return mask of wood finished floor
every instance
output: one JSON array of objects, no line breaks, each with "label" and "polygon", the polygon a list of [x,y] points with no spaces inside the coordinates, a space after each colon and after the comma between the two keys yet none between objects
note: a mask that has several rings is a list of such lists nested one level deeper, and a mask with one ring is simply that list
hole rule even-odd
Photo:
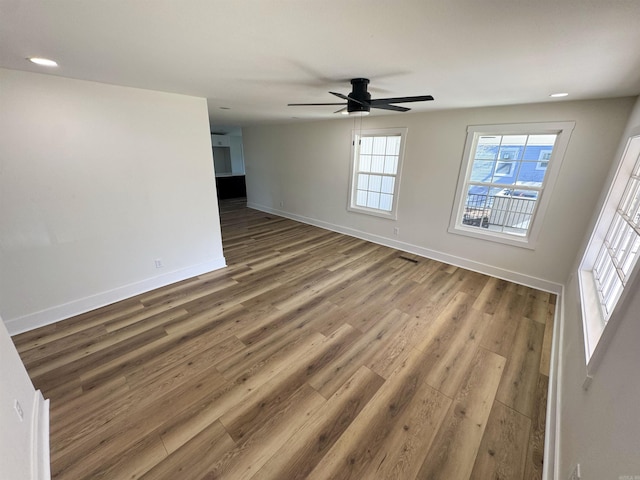
[{"label": "wood finished floor", "polygon": [[15,337],[14,341],[34,383],[51,401],[51,460],[54,479],[304,479],[431,479],[444,480],[541,479],[547,385],[555,296],[550,294],[243,207],[242,201],[221,203],[223,242],[228,267]]}]

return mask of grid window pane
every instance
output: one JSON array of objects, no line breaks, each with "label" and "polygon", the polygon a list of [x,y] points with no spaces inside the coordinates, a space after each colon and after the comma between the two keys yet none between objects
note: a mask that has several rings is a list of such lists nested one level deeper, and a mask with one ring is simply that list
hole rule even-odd
[{"label": "grid window pane", "polygon": [[366,155],[371,155],[373,152],[373,137],[369,137],[365,136],[360,138],[360,153]]},{"label": "grid window pane", "polygon": [[393,195],[385,194],[381,194],[380,199],[380,208],[381,210],[390,211],[392,210],[393,199]]},{"label": "grid window pane", "polygon": [[397,156],[387,156],[385,157],[384,166],[384,173],[387,174],[393,174],[393,175],[397,174],[397,170],[398,158]]},{"label": "grid window pane", "polygon": [[389,194],[393,194],[394,193],[394,189],[395,177],[385,176],[382,179],[380,191],[383,193]]},{"label": "grid window pane", "polygon": [[369,191],[380,192],[381,190],[382,177],[379,175],[370,175],[369,180],[369,188],[368,186]]},{"label": "grid window pane", "polygon": [[356,204],[357,206],[366,207],[367,203],[367,191],[363,190],[357,190],[356,200]]},{"label": "grid window pane", "polygon": [[384,171],[384,165],[385,157],[382,155],[374,155],[372,156],[371,165],[371,172],[378,173],[383,173]]},{"label": "grid window pane", "polygon": [[398,156],[400,152],[401,136],[387,136],[386,139],[387,141],[385,155]]},{"label": "grid window pane", "polygon": [[473,162],[470,180],[472,181],[483,182],[487,182],[491,180],[492,176],[496,163],[492,161],[477,160]]},{"label": "grid window pane", "polygon": [[379,208],[380,195],[381,194],[377,192],[373,192],[369,191],[367,197],[367,207],[370,208],[375,208],[375,209]]},{"label": "grid window pane", "polygon": [[367,155],[361,154],[360,156],[359,169],[360,171],[369,172],[371,171],[371,155]]},{"label": "grid window pane", "polygon": [[[467,197],[462,214],[462,224],[517,236],[526,236],[532,223],[540,193],[544,186],[547,168],[539,168],[540,157],[548,164],[557,138],[557,134],[531,135],[504,135],[480,136],[475,143],[475,151],[471,152],[472,161],[469,170]],[[480,187],[487,187],[486,193],[480,193]],[[482,208],[477,206],[484,201]],[[475,217],[482,216],[480,221]],[[483,212],[477,212],[479,207]]]},{"label": "grid window pane", "polygon": [[357,188],[360,189],[365,190],[368,188],[369,182],[369,175],[367,174],[359,174],[358,177],[358,183]]},{"label": "grid window pane", "polygon": [[372,153],[375,155],[384,155],[386,151],[386,145],[387,137],[385,136],[377,136],[373,137],[373,149]]}]

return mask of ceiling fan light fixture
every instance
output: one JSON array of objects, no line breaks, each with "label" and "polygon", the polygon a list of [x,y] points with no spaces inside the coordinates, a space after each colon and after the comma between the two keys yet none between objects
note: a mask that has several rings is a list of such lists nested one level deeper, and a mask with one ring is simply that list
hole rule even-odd
[{"label": "ceiling fan light fixture", "polygon": [[400,112],[406,112],[412,109],[406,107],[394,105],[398,103],[421,102],[434,100],[433,96],[429,95],[398,97],[372,99],[367,87],[370,81],[365,78],[355,78],[350,81],[353,90],[347,95],[337,92],[330,91],[329,93],[347,102],[345,107],[345,103],[289,103],[288,106],[313,106],[338,105],[344,107],[334,112],[343,114],[364,116],[369,114],[371,108]]}]

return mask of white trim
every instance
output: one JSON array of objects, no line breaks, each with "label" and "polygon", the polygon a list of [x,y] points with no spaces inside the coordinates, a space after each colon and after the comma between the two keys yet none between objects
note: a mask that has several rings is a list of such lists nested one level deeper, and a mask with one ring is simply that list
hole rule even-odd
[{"label": "white trim", "polygon": [[34,391],[34,406],[32,414],[31,453],[31,478],[34,480],[50,480],[50,471],[49,418],[49,412],[50,404],[49,399],[45,400],[40,390]]},{"label": "white trim", "polygon": [[268,213],[277,215],[304,223],[376,243],[380,245],[386,246],[456,266],[544,291],[559,294],[562,290],[562,285],[554,282],[508,270],[430,249],[362,231],[283,211],[270,207],[247,201],[247,207]]},{"label": "white trim", "polygon": [[[572,121],[558,122],[485,125],[472,125],[467,127],[467,134],[449,225],[448,232],[524,248],[535,249],[537,240],[555,183],[557,179],[571,135],[576,123]],[[550,134],[557,134],[556,140],[546,173],[544,183],[532,214],[531,223],[527,235],[522,237],[490,231],[483,228],[465,227],[462,221],[464,198],[466,198],[466,187],[470,179],[472,165],[471,152],[476,150],[478,139],[483,135],[504,135],[506,134],[520,134],[527,135]],[[518,188],[518,185],[504,185],[504,188]]]},{"label": "white trim", "polygon": [[559,360],[563,357],[563,347],[565,315],[565,307],[564,300],[566,288],[562,285],[562,289],[557,298],[554,320],[548,389],[547,396],[547,407],[545,423],[545,435],[542,480],[548,480],[559,479],[561,436],[561,391],[559,387],[562,383],[562,371]]},{"label": "white trim", "polygon": [[6,327],[11,336],[40,327],[89,311],[174,283],[199,275],[225,267],[226,263],[225,257],[221,257],[195,265],[118,287],[114,289],[98,293],[63,304],[54,306],[43,310],[12,319],[5,320]]}]

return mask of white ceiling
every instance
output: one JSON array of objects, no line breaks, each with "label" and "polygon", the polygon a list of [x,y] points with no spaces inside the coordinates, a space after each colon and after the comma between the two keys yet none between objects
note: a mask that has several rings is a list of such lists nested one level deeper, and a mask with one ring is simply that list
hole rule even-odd
[{"label": "white ceiling", "polygon": [[[108,0],[0,0],[0,67],[206,97],[212,125],[246,125],[272,121],[289,122],[293,119],[332,118],[337,107],[287,107],[287,103],[340,101],[328,93],[328,89],[348,94],[350,77],[370,77],[373,98],[433,94],[434,102],[407,104],[413,111],[553,101],[548,94],[567,90],[569,100],[640,95],[640,0]],[[25,57],[41,56],[58,60],[57,69],[39,67],[26,61]],[[403,115],[376,110],[375,114]]]}]

